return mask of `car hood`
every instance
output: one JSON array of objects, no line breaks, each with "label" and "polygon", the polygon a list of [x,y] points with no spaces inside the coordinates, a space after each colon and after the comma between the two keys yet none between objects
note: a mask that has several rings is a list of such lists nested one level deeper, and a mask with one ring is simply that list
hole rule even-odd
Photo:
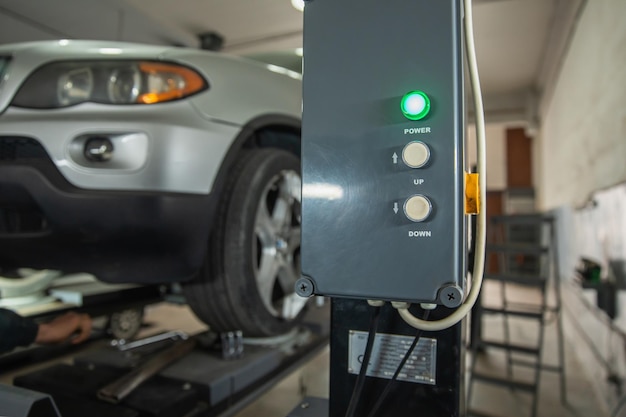
[{"label": "car hood", "polygon": [[80,40],[60,40],[56,41],[41,41],[0,45],[0,55],[33,55],[43,58],[47,57],[51,59],[68,58],[78,58],[82,59],[99,58],[103,56],[131,56],[136,57],[155,58],[172,47],[166,47],[162,46],[110,41]]}]

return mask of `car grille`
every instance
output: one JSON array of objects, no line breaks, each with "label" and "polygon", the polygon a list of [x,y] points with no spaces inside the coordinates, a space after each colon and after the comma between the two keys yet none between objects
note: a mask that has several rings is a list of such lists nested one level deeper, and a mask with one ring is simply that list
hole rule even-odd
[{"label": "car grille", "polygon": [[34,139],[21,137],[0,137],[0,162],[17,162],[26,159],[49,159],[46,151],[40,143]]}]

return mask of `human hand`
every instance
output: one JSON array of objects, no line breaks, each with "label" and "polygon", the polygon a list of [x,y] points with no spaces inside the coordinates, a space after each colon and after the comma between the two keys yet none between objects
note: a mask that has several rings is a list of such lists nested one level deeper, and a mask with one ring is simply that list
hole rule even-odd
[{"label": "human hand", "polygon": [[70,312],[58,317],[48,323],[40,324],[38,330],[35,343],[44,344],[56,344],[61,343],[69,339],[72,344],[80,343],[86,340],[89,336],[91,332],[91,318],[86,314]]}]

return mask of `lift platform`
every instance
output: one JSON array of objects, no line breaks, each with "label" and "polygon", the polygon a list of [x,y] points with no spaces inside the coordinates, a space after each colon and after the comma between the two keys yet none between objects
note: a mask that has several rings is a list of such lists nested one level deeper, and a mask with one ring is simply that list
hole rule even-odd
[{"label": "lift platform", "polygon": [[[206,332],[186,338],[172,332],[172,337],[154,343],[129,345],[120,347],[108,346],[87,351],[74,357],[73,364],[60,363],[14,378],[14,386],[51,395],[62,417],[83,417],[87,415],[94,417],[178,417],[183,416],[224,417],[234,415],[326,346],[330,332],[330,307],[311,305],[301,325],[288,334],[277,338],[259,340],[237,339],[236,335],[220,336]],[[122,398],[105,401],[98,398],[104,387],[111,386],[139,368],[143,370],[154,358],[186,343],[193,341],[190,351],[166,366]]]},{"label": "lift platform", "polygon": [[67,311],[76,310],[95,316],[105,315],[117,310],[138,307],[162,301],[163,294],[159,286],[147,286],[131,284],[110,284],[101,282],[89,274],[73,274],[56,277],[45,290],[38,291],[20,296],[8,298],[3,294],[1,307],[9,308],[24,316],[36,319],[45,318],[61,314]]},{"label": "lift platform", "polygon": [[[136,334],[140,327],[144,307],[164,301],[163,292],[159,286],[146,286],[130,284],[109,284],[101,282],[90,274],[74,274],[56,277],[44,287],[38,284],[23,291],[1,291],[4,298],[0,298],[0,307],[10,309],[23,316],[38,321],[45,321],[70,311],[75,311],[88,314],[94,318],[103,318],[104,325],[93,329],[91,338],[96,339],[104,337],[129,338]],[[14,369],[23,365],[53,359],[81,348],[73,345],[19,348],[0,356],[0,371]],[[11,296],[7,297],[8,292]]]}]

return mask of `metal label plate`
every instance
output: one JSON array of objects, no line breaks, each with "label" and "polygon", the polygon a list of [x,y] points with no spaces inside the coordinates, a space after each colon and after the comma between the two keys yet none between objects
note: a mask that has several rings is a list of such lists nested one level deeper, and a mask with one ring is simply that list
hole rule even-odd
[{"label": "metal label plate", "polygon": [[[367,371],[367,376],[387,379],[391,379],[414,339],[414,336],[408,336],[388,334],[377,334],[374,341],[372,353]],[[425,384],[436,385],[436,355],[437,343],[436,339],[426,338],[420,338],[416,347],[399,374],[397,379],[401,381]],[[360,331],[349,331],[348,372],[352,374],[359,374],[367,342],[368,333]]]}]

